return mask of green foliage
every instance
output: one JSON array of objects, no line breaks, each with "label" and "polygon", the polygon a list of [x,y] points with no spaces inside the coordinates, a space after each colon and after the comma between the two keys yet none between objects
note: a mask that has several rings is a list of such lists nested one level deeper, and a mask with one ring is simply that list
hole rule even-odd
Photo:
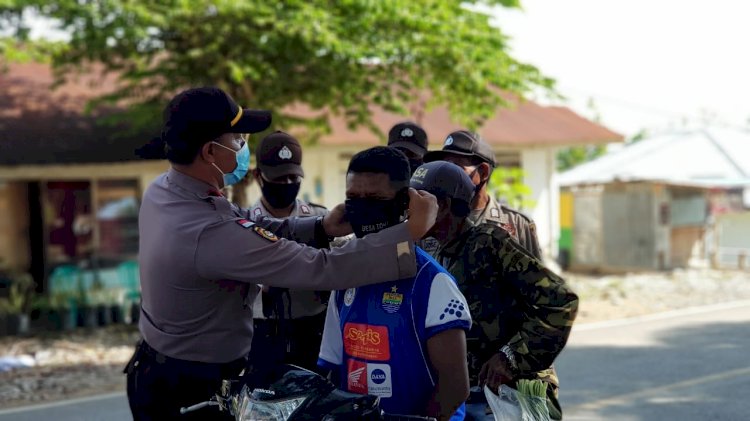
[{"label": "green foliage", "polygon": [[50,304],[50,308],[56,310],[71,309],[75,304],[78,300],[78,294],[72,292],[66,291],[58,291],[50,294],[49,300]]},{"label": "green foliage", "polygon": [[492,173],[488,187],[490,194],[500,200],[504,201],[512,208],[521,210],[535,207],[535,202],[529,198],[532,192],[530,187],[523,183],[524,171],[518,167],[498,167]]},{"label": "green foliage", "polygon": [[10,276],[12,281],[9,292],[8,298],[0,298],[0,313],[9,314],[27,314],[30,310],[33,299],[35,283],[31,275],[27,273],[15,273]]},{"label": "green foliage", "polygon": [[[29,33],[19,18],[25,11],[52,19],[71,36],[66,48],[57,48],[50,54],[58,76],[63,78],[96,68],[119,75],[119,90],[101,99],[103,103],[128,104],[128,122],[144,126],[158,122],[164,102],[179,90],[195,85],[216,85],[230,92],[241,104],[273,110],[275,126],[304,125],[313,135],[327,132],[328,126],[323,110],[343,115],[351,126],[366,126],[377,132],[371,121],[371,103],[390,111],[403,113],[416,102],[426,102],[426,108],[443,103],[458,122],[473,130],[505,104],[501,91],[521,96],[540,88],[550,94],[554,82],[533,66],[518,61],[508,53],[508,38],[497,28],[490,26],[490,16],[467,6],[520,7],[518,0],[439,1],[435,0],[290,0],[285,2],[236,0],[163,0],[159,1],[107,0],[1,0],[0,5],[0,25],[17,28],[16,34],[21,40]],[[301,119],[284,112],[289,106],[302,103],[321,113]]]},{"label": "green foliage", "polygon": [[66,47],[63,43],[42,40],[36,41],[23,41],[16,38],[8,37],[0,37],[0,67],[0,71],[5,70],[8,62],[21,62],[21,63],[33,61],[38,62],[50,62],[51,57]]},{"label": "green foliage", "polygon": [[649,135],[648,131],[646,129],[642,129],[634,135],[628,139],[626,140],[626,144],[630,144],[639,142],[647,138]]},{"label": "green foliage", "polygon": [[578,146],[561,149],[557,155],[557,169],[560,171],[565,171],[585,162],[587,162],[605,154],[606,152],[606,145],[588,145],[584,146]]}]

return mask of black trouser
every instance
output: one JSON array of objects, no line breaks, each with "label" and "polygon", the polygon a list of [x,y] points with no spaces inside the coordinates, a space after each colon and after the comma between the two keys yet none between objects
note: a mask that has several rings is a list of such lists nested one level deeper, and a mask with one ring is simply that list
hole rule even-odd
[{"label": "black trouser", "polygon": [[250,364],[267,367],[271,363],[283,363],[294,364],[313,371],[317,371],[317,361],[321,344],[326,312],[324,311],[317,315],[289,320],[265,319],[256,319],[252,348],[250,354]]},{"label": "black trouser", "polygon": [[242,358],[229,363],[219,364],[188,361],[170,358],[159,353],[149,346],[144,340],[137,345],[134,354],[124,371],[127,375],[127,391],[129,403],[134,420],[186,420],[221,419],[235,420],[228,412],[220,413],[216,407],[204,408],[191,413],[180,415],[180,408],[206,401],[213,397],[220,388],[223,380],[236,377],[245,366],[246,360]]}]

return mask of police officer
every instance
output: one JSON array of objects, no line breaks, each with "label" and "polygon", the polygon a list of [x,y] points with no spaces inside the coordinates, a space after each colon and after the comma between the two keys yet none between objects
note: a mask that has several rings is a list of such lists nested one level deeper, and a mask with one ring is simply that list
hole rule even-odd
[{"label": "police officer", "polygon": [[469,375],[474,386],[467,407],[467,420],[494,420],[480,387],[486,384],[495,392],[502,383],[515,388],[518,379],[539,379],[547,384],[547,404],[551,418],[561,420],[562,412],[557,398],[558,382],[552,363],[565,346],[578,309],[578,298],[561,277],[550,271],[538,260],[511,238],[508,231],[493,223],[486,222],[475,225],[468,220],[469,207],[476,188],[474,183],[460,167],[448,162],[435,161],[419,167],[411,179],[411,187],[427,190],[436,196],[440,207],[435,225],[429,232],[441,245],[437,259],[455,278],[471,309],[473,325],[467,336],[467,352],[469,360]]},{"label": "police officer", "polygon": [[470,132],[463,130],[451,133],[446,137],[442,150],[429,152],[424,157],[425,162],[443,160],[451,162],[463,168],[472,180],[478,190],[472,203],[472,212],[467,220],[474,225],[479,225],[486,222],[500,226],[533,255],[541,260],[542,254],[537,235],[535,223],[528,217],[522,213],[507,206],[500,204],[489,194],[487,186],[492,172],[496,165],[494,153],[489,145]]},{"label": "police officer", "polygon": [[[343,204],[324,217],[281,220],[254,219],[248,210],[238,208],[221,195],[220,189],[245,177],[249,164],[249,150],[242,133],[255,133],[266,129],[272,120],[269,112],[241,108],[228,94],[217,88],[188,89],[174,97],[165,109],[162,135],[137,151],[144,158],[168,158],[172,168],[153,182],[143,196],[139,217],[139,259],[142,294],[142,309],[139,328],[143,337],[126,369],[129,403],[135,419],[173,419],[179,417],[179,408],[209,399],[218,389],[222,380],[236,375],[245,366],[253,335],[252,306],[260,284],[278,287],[318,290],[342,289],[416,275],[415,255],[412,240],[421,237],[434,222],[436,207],[434,196],[409,190],[411,218],[406,222],[333,250],[311,248],[279,237],[292,238],[325,247],[330,237],[351,233],[351,226],[343,222]],[[194,418],[205,419],[208,414],[196,412]]]},{"label": "police officer", "polygon": [[388,134],[388,147],[396,148],[405,154],[409,160],[410,168],[412,174],[418,167],[424,163],[424,155],[427,153],[428,139],[426,132],[422,127],[413,122],[408,121],[394,125],[390,130]]},{"label": "police officer", "polygon": [[[257,296],[253,309],[255,322],[255,328],[251,358],[252,362],[262,360],[264,365],[271,359],[285,356],[285,362],[301,366],[312,370],[317,369],[317,358],[322,336],[328,294],[323,292],[302,290],[293,290],[264,287],[262,293]],[[277,218],[287,218],[293,216],[325,216],[328,212],[326,208],[297,198],[304,172],[302,166],[302,149],[298,140],[287,133],[276,131],[263,138],[257,148],[257,167],[253,172],[254,179],[261,189],[262,197],[250,207],[253,217],[269,216]]]}]

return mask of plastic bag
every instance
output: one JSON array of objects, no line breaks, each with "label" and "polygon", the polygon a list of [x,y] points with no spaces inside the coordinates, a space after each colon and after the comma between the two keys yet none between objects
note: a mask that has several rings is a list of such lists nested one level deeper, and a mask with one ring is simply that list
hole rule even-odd
[{"label": "plastic bag", "polygon": [[499,389],[499,394],[495,394],[489,388],[485,386],[484,391],[488,404],[492,410],[496,421],[551,421],[545,397],[533,396],[520,393],[516,390],[506,385],[501,385]]}]

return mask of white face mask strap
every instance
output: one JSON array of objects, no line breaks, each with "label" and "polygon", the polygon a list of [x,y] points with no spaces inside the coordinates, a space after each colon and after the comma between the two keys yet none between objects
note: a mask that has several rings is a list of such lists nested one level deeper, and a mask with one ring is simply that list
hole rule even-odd
[{"label": "white face mask strap", "polygon": [[225,173],[214,163],[211,163],[212,166],[218,171],[219,171],[222,176],[223,177]]},{"label": "white face mask strap", "polygon": [[212,143],[223,148],[228,150],[232,152],[236,155],[237,155],[238,151],[235,151],[235,150],[231,148],[221,144],[215,141],[210,142]]}]

